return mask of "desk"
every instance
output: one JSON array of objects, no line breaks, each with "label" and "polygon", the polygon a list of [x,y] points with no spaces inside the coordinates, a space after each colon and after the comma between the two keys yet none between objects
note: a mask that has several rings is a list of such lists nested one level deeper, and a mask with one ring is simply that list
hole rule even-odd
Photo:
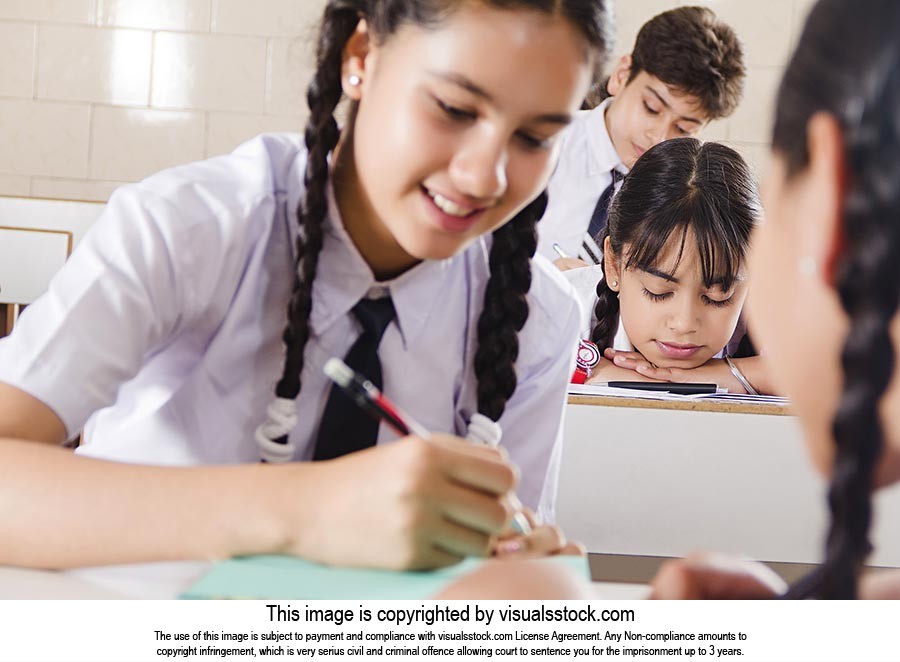
[{"label": "desk", "polygon": [[[88,568],[61,572],[32,570],[0,566],[0,600],[7,599],[174,599],[209,569],[211,563],[187,561]],[[598,596],[607,599],[639,599],[645,597],[649,591],[647,585],[610,582],[594,583]]]},{"label": "desk", "polygon": [[[755,405],[722,405],[706,402],[668,402],[570,395],[559,483],[557,521],[569,537],[585,544],[589,552],[620,557],[679,557],[701,548],[746,555],[757,560],[797,565],[798,572],[820,561],[827,518],[823,481],[812,469],[805,450],[798,421],[786,413]],[[873,540],[876,550],[868,561],[875,566],[900,567],[900,486],[878,495]],[[613,573],[612,578],[647,581],[649,576]],[[611,578],[598,571],[603,563],[595,556],[594,577]]]}]

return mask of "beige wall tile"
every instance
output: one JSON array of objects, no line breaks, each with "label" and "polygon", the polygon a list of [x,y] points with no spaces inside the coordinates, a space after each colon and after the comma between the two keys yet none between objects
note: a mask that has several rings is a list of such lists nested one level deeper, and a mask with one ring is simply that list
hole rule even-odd
[{"label": "beige wall tile", "polygon": [[119,29],[112,30],[69,26],[41,25],[39,35],[37,93],[39,98],[67,100],[78,100],[117,104],[147,105],[149,100],[150,66],[152,38],[151,32]]},{"label": "beige wall tile", "polygon": [[729,121],[729,139],[733,141],[765,144],[769,142],[774,109],[774,98],[783,73],[782,67],[761,67],[749,69],[743,100]]},{"label": "beige wall tile", "polygon": [[[676,0],[629,0],[625,2],[616,2],[614,7],[616,28],[613,55],[609,61],[607,71],[613,69],[620,56],[631,52],[638,32],[641,26],[656,15],[680,5]],[[701,1],[694,4],[703,4]]]},{"label": "beige wall tile", "polygon": [[33,24],[19,23],[0,23],[0,96],[29,98],[33,97],[35,38],[36,28]]},{"label": "beige wall tile", "polygon": [[760,182],[765,176],[769,167],[771,155],[769,147],[764,144],[736,142],[733,141],[725,143],[729,146],[738,151],[747,162]]},{"label": "beige wall tile", "polygon": [[166,167],[201,159],[203,155],[204,118],[202,113],[102,107],[95,108],[93,121],[90,172],[90,179],[121,181],[136,181]]},{"label": "beige wall tile", "polygon": [[268,114],[299,115],[306,117],[308,110],[306,99],[306,91],[314,72],[314,46],[309,40],[302,38],[269,40],[268,69],[268,80],[265,109]]},{"label": "beige wall tile", "polygon": [[778,66],[785,62],[790,48],[793,7],[793,0],[755,0],[751,2],[744,0],[723,0],[709,5],[719,16],[733,27],[744,44],[746,62],[750,66]]},{"label": "beige wall tile", "polygon": [[714,141],[721,142],[726,140],[728,135],[728,119],[722,119],[710,122],[700,133],[699,138],[705,141]]},{"label": "beige wall tile", "polygon": [[29,196],[30,190],[30,182],[29,178],[25,176],[9,175],[4,175],[0,174],[0,195],[7,196],[12,196],[25,197]]},{"label": "beige wall tile", "polygon": [[60,23],[73,23],[92,24],[95,19],[95,0],[0,0],[0,19],[33,20]]},{"label": "beige wall tile", "polygon": [[255,2],[248,2],[244,0],[213,0],[213,31],[220,33],[261,35],[270,36],[295,36],[314,30],[320,20],[325,4],[325,0],[259,0]]},{"label": "beige wall tile", "polygon": [[116,182],[89,180],[80,180],[45,178],[33,178],[31,185],[31,196],[35,197],[56,199],[93,201],[106,202],[114,190],[123,184],[120,182]]},{"label": "beige wall tile", "polygon": [[208,118],[206,155],[213,156],[228,153],[245,141],[261,133],[274,132],[302,132],[304,124],[301,117],[249,115],[239,114],[209,113]]},{"label": "beige wall tile", "polygon": [[90,108],[87,104],[45,103],[22,100],[0,100],[0,172],[9,174],[66,177],[78,178],[87,176],[87,162]]},{"label": "beige wall tile", "polygon": [[147,29],[201,32],[208,32],[210,24],[210,0],[98,0],[98,25]]},{"label": "beige wall tile", "polygon": [[214,35],[194,35],[171,33],[157,33],[155,39],[151,104],[156,107],[253,112],[262,112],[264,106],[266,59],[266,40],[261,38]]}]

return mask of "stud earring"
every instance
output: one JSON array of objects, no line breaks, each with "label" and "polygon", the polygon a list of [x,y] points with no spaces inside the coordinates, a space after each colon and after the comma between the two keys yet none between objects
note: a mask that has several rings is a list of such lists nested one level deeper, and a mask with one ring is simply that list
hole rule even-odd
[{"label": "stud earring", "polygon": [[809,277],[815,276],[819,270],[817,262],[815,258],[811,256],[807,256],[800,259],[797,265],[798,273],[804,276]]},{"label": "stud earring", "polygon": [[615,288],[619,285],[617,280],[613,280],[611,281],[610,282],[610,286],[611,288]]},{"label": "stud earring", "polygon": [[361,79],[357,74],[352,74],[348,77],[347,81],[350,86],[355,87],[359,86],[361,83]]}]

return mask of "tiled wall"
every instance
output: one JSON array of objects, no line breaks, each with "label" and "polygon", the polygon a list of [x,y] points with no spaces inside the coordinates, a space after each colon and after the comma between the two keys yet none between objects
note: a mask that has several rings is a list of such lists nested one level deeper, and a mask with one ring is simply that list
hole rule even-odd
[{"label": "tiled wall", "polygon": [[[304,89],[311,73],[311,45],[323,0],[0,0],[0,194],[104,201],[121,182],[134,181],[167,166],[226,152],[243,140],[262,131],[300,129],[305,117]],[[773,92],[810,0],[711,0],[704,2],[736,27],[746,44],[750,71],[744,103],[733,117],[709,127],[705,137],[727,141],[743,152],[760,169],[764,169]],[[656,13],[683,3],[672,0],[617,0],[618,54],[630,48],[639,25]]]}]

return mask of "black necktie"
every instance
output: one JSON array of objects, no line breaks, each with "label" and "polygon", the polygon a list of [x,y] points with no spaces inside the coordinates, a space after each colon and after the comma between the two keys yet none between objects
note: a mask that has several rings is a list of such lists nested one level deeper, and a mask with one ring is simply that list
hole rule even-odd
[{"label": "black necktie", "polygon": [[[328,460],[376,445],[379,422],[353,402],[336,384],[331,389],[321,422],[312,460]],[[363,299],[355,305],[352,311],[362,326],[362,332],[343,360],[348,366],[365,377],[380,389],[382,385],[382,373],[378,350],[383,333],[396,314],[390,296],[379,299]]]},{"label": "black necktie", "polygon": [[613,169],[611,172],[612,180],[600,196],[592,214],[587,232],[582,245],[582,253],[592,260],[594,264],[599,264],[603,248],[596,243],[596,238],[606,225],[610,203],[618,183],[624,176],[620,171]]}]

